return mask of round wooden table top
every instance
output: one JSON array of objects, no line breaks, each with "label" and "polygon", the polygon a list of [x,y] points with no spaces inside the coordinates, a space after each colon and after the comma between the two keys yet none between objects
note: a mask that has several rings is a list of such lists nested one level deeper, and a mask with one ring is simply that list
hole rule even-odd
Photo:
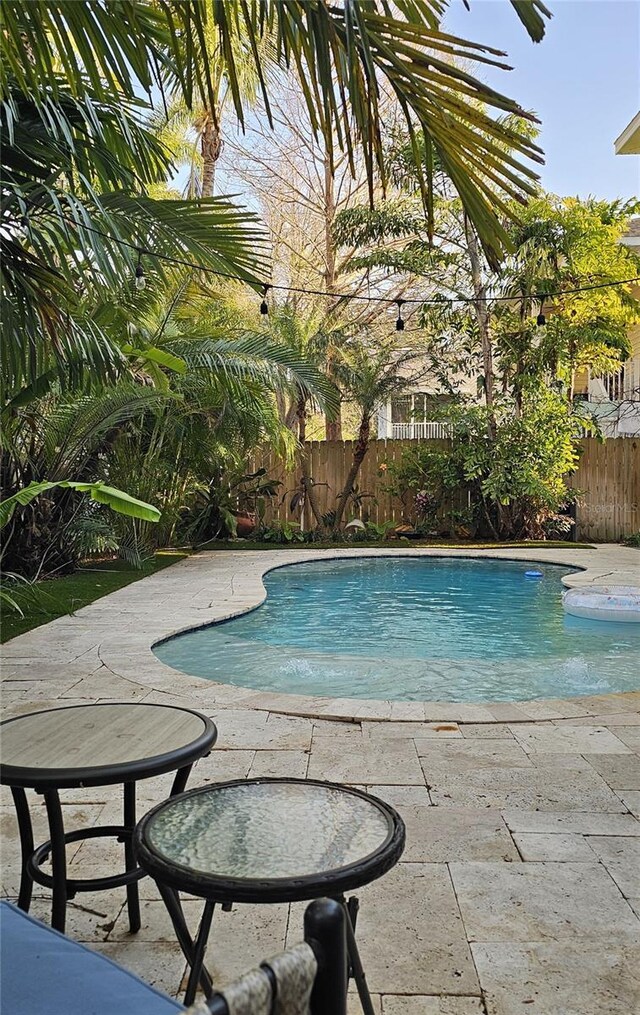
[{"label": "round wooden table top", "polygon": [[0,781],[9,785],[38,788],[100,785],[133,781],[172,771],[192,763],[211,749],[217,737],[216,727],[209,718],[191,709],[157,704],[135,703],[106,703],[64,707],[35,712],[0,723]]}]

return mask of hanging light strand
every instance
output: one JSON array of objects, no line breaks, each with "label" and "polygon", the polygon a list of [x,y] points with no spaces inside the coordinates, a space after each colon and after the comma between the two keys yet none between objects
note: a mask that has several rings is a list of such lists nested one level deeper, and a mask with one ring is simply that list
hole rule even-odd
[{"label": "hanging light strand", "polygon": [[[164,254],[108,234],[101,230],[83,223],[79,228],[100,236],[123,247],[134,250],[138,253],[138,263],[136,267],[136,280],[145,278],[141,260],[142,256],[155,258],[166,263],[188,268],[202,273],[240,282],[253,287],[257,284],[262,285],[263,291],[274,290],[335,298],[339,300],[357,300],[367,302],[376,302],[388,305],[398,304],[398,298],[304,288],[282,284],[268,283],[256,279],[207,267],[186,259]],[[569,289],[559,290],[541,294],[535,293],[527,294],[525,298],[543,301],[583,292],[627,285],[640,282],[640,275],[621,280],[587,284]],[[447,297],[445,301],[440,297],[411,297],[401,299],[400,304],[433,305],[474,304],[475,297],[468,297]],[[515,302],[512,295],[488,295],[487,299],[494,302],[500,301]],[[69,224],[78,229],[78,223],[61,216]],[[144,288],[145,283],[140,284],[136,281],[138,288]]]},{"label": "hanging light strand", "polygon": [[402,317],[402,307],[405,301],[402,299],[398,299],[395,301],[398,309],[398,315],[395,323],[395,327],[396,331],[405,331],[405,323]]},{"label": "hanging light strand", "polygon": [[142,252],[138,249],[138,258],[135,270],[135,285],[137,290],[143,290],[146,285],[146,281],[142,264]]},{"label": "hanging light strand", "polygon": [[540,307],[538,315],[536,321],[537,326],[541,327],[546,324],[546,317],[543,311],[544,305],[544,299],[540,299]]}]

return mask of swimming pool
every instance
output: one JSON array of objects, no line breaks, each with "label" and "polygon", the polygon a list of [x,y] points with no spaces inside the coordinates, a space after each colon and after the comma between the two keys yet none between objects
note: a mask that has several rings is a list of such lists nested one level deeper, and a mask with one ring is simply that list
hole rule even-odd
[{"label": "swimming pool", "polygon": [[[260,607],[234,619],[181,634],[156,645],[153,650],[161,661],[188,674],[251,688],[317,696],[478,702],[596,694],[637,689],[640,684],[640,626],[581,620],[563,614],[561,577],[578,569],[557,565],[483,559],[419,557],[365,557],[307,562],[275,569],[263,578],[268,597]],[[527,578],[524,573],[532,568],[542,572],[542,578]]]}]

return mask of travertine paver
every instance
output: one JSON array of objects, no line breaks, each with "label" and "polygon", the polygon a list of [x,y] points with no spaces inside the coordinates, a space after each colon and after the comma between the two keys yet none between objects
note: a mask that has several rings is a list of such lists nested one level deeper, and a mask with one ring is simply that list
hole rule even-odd
[{"label": "travertine paver", "polygon": [[624,744],[630,748],[636,753],[640,753],[640,726],[611,725],[610,731]]},{"label": "travertine paver", "polygon": [[370,783],[398,785],[413,784],[424,784],[424,780],[414,745],[411,741],[392,739],[385,743],[384,748],[378,743],[363,740],[354,748],[344,746],[330,737],[314,736],[313,749],[310,760],[308,774],[310,778],[347,783]]},{"label": "travertine paver", "polygon": [[596,836],[588,836],[586,842],[607,869],[625,897],[630,898],[640,897],[640,837]]},{"label": "travertine paver", "polygon": [[185,972],[185,963],[181,952],[176,949],[172,942],[151,942],[133,939],[130,935],[128,939],[100,941],[91,941],[91,946],[115,962],[133,972],[155,988],[166,993],[177,993],[177,985],[182,984]]},{"label": "travertine paver", "polygon": [[[150,654],[151,643],[177,630],[241,612],[259,602],[264,593],[260,575],[270,564],[333,554],[298,550],[273,553],[212,553],[199,555],[4,646],[5,716],[95,700],[138,700],[194,707],[211,715],[220,730],[216,749],[194,767],[190,785],[256,776],[292,775],[349,782],[388,800],[405,817],[409,840],[400,866],[362,891],[358,933],[377,1015],[626,1015],[640,1011],[640,885],[640,784],[638,780],[640,694],[604,695],[578,699],[481,705],[308,698],[213,684],[172,671]],[[134,938],[128,932],[124,891],[77,896],[69,908],[69,932],[176,996],[186,968],[154,883],[142,880],[143,928]],[[222,983],[301,936],[303,904],[240,908],[217,915],[208,962]],[[589,570],[571,576],[571,584],[588,583],[613,572],[640,583],[640,555],[618,546],[589,551],[535,551],[536,559],[581,564]],[[62,793],[67,825],[121,823],[123,806],[119,787],[96,787]],[[122,845],[93,839],[69,847],[69,876],[102,877],[122,865]],[[10,795],[1,790],[3,894],[15,899],[19,880],[18,841]],[[140,813],[167,796],[172,780],[171,774],[138,784]],[[33,912],[46,917],[49,905],[47,890],[36,888]],[[36,803],[36,839],[47,838],[44,808]],[[187,918],[195,922],[201,903],[186,900]],[[351,995],[348,1015],[360,1011]]]},{"label": "travertine paver", "polygon": [[535,809],[555,811],[559,809],[619,812],[626,810],[620,799],[595,772],[528,768],[509,768],[504,766],[450,774],[442,767],[427,775],[433,802],[443,806],[461,806]]},{"label": "travertine paver", "polygon": [[376,992],[390,991],[409,994],[479,994],[480,990],[465,933],[446,864],[402,863],[383,878],[361,890],[361,909],[358,919],[358,934],[370,986]]},{"label": "travertine paver", "polygon": [[402,997],[390,995],[382,997],[382,1015],[482,1015],[484,1007],[481,999],[476,997],[445,997],[411,996]]},{"label": "travertine paver", "polygon": [[598,942],[580,940],[572,942],[517,944],[505,943],[495,944],[477,943],[472,946],[473,956],[483,986],[487,1015],[523,1015],[526,1011],[537,1015],[631,1015],[637,1011],[640,997],[640,946],[630,942],[612,946],[606,940]]},{"label": "travertine paver", "polygon": [[503,942],[583,939],[606,935],[610,939],[634,939],[640,942],[640,929],[634,915],[602,865],[596,863],[536,863],[502,864],[486,862],[450,864],[451,875],[469,939],[484,942]]},{"label": "travertine paver", "polygon": [[556,833],[513,833],[513,839],[523,860],[529,862],[555,861],[560,862],[582,861],[593,862],[593,853],[584,836],[573,833]]},{"label": "travertine paver", "polygon": [[586,835],[640,836],[640,822],[629,813],[618,814],[590,812],[586,809],[575,808],[574,810],[562,812],[550,812],[507,809],[503,811],[503,816],[511,832],[558,833],[573,832]]},{"label": "travertine paver", "polygon": [[463,734],[457,722],[444,722],[422,723],[413,721],[391,722],[363,722],[362,727],[363,737],[373,740],[399,739],[427,739],[431,741],[437,740],[462,739]]},{"label": "travertine paver", "polygon": [[618,793],[622,801],[629,810],[635,817],[640,818],[640,791],[623,791]]},{"label": "travertine paver", "polygon": [[551,725],[535,725],[523,724],[512,729],[513,734],[517,740],[528,753],[575,754],[606,754],[629,753],[628,746],[607,728],[587,726],[561,728]]},{"label": "travertine paver", "polygon": [[532,769],[532,764],[527,754],[519,744],[514,741],[483,739],[473,740],[467,739],[434,745],[432,740],[425,740],[419,737],[416,741],[416,747],[423,769],[428,777],[442,769],[452,775],[487,769],[510,767]]},{"label": "travertine paver", "polygon": [[374,787],[371,791],[386,798],[400,810],[407,826],[407,845],[404,857],[407,861],[436,863],[457,860],[493,860],[518,861],[520,857],[512,839],[499,813],[490,809],[481,810],[470,808],[438,808],[425,803],[403,803],[394,801],[392,792],[385,792],[385,787]]},{"label": "travertine paver", "polygon": [[640,756],[630,753],[626,755],[616,754],[608,754],[589,756],[589,761],[592,766],[614,790],[629,791],[640,791]]},{"label": "travertine paver", "polygon": [[478,724],[465,724],[462,731],[465,738],[474,739],[504,739],[511,740],[515,738],[509,725],[495,722],[494,723]]}]

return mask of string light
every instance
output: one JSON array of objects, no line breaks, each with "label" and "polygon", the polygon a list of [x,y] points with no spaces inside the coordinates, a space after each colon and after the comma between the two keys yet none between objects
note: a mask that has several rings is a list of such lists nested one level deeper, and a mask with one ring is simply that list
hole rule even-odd
[{"label": "string light", "polygon": [[398,308],[398,316],[396,320],[395,327],[396,331],[404,331],[405,327],[405,323],[402,317],[402,307],[405,301],[403,299],[399,299],[395,301]]},{"label": "string light", "polygon": [[537,326],[541,327],[546,324],[546,318],[543,312],[544,302],[543,298],[540,302],[540,309],[536,321]]},{"label": "string light", "polygon": [[[136,268],[136,285],[143,289],[146,282],[140,283],[144,276],[141,263],[141,256],[154,257],[165,262],[197,271],[255,286],[261,283],[264,295],[271,289],[317,296],[332,297],[339,300],[359,300],[369,302],[424,305],[442,304],[442,296],[405,298],[400,301],[381,296],[320,290],[262,282],[232,273],[210,268],[183,258],[166,255],[120,238],[85,223],[80,224],[62,215],[63,220],[75,228],[93,233],[121,246],[138,252],[138,264]],[[543,294],[537,293],[526,294],[527,298],[544,302],[556,297],[563,297],[577,293],[639,283],[640,275],[612,282],[591,283],[569,289],[559,290]],[[472,304],[476,302],[475,297],[450,297],[446,302],[449,309],[455,304]],[[487,294],[487,300],[494,302],[502,301],[513,302],[515,298],[511,295],[491,295],[490,290]],[[268,304],[266,311],[262,310],[263,301],[260,313],[268,313]]]},{"label": "string light", "polygon": [[268,292],[271,286],[267,284],[263,284],[263,297],[262,301],[260,305],[260,314],[264,316],[264,315],[268,315],[269,309],[267,299]]},{"label": "string light", "polygon": [[142,255],[141,251],[138,251],[138,259],[135,271],[135,285],[137,290],[143,290],[146,285],[146,281],[142,264]]}]

